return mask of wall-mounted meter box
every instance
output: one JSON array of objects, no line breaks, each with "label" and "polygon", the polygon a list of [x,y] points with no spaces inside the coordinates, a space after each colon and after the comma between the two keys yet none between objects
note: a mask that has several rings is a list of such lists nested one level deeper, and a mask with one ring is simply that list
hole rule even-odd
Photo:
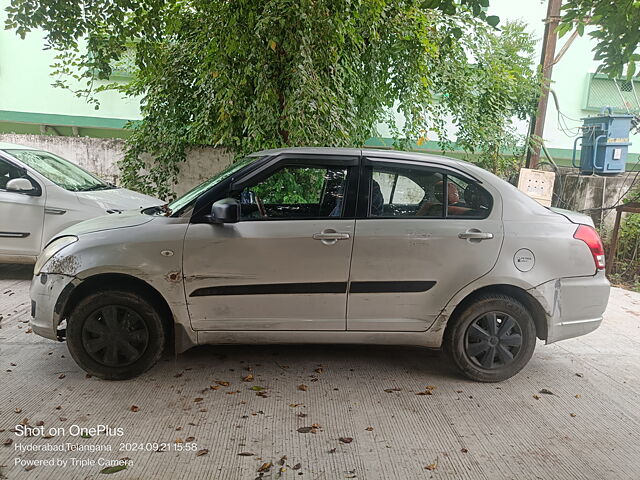
[{"label": "wall-mounted meter box", "polygon": [[[609,113],[583,118],[582,135],[574,140],[574,145],[572,162],[574,167],[580,168],[580,173],[585,174],[612,175],[623,173],[625,169],[629,144],[629,135],[633,115],[621,114],[613,114],[611,109],[606,109]],[[579,165],[576,165],[576,149],[578,140],[582,140]]]}]

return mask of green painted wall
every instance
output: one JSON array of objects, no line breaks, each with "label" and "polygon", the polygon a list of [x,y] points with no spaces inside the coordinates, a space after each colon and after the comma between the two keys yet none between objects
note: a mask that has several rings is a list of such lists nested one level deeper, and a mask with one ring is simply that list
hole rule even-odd
[{"label": "green painted wall", "polygon": [[[39,127],[33,132],[32,128],[18,126],[17,115],[6,112],[63,115],[69,117],[78,117],[93,128],[81,134],[92,133],[99,134],[101,130],[106,128],[119,130],[127,119],[139,119],[139,102],[135,99],[124,98],[118,92],[104,92],[98,95],[101,102],[100,110],[96,110],[83,99],[76,97],[72,92],[51,86],[55,79],[50,76],[50,65],[54,62],[55,52],[44,50],[43,32],[33,31],[23,40],[13,32],[2,29],[0,33],[0,129],[5,132],[8,127],[17,133],[17,129],[28,130],[22,133],[39,133]],[[0,0],[0,24],[4,24],[6,16],[5,9],[9,4],[9,0]],[[97,120],[107,118],[119,121],[103,126],[97,126],[92,118]],[[69,118],[56,120],[67,120],[63,125],[71,125],[78,124]],[[35,117],[26,120],[29,124]],[[123,135],[115,131],[113,135]]]}]

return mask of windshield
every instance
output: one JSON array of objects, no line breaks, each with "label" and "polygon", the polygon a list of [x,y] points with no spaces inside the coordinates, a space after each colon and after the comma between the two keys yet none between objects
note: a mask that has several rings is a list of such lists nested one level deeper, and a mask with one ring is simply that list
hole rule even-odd
[{"label": "windshield", "polygon": [[216,185],[250,163],[257,161],[261,157],[247,157],[232,164],[214,176],[191,190],[182,196],[167,205],[169,212],[174,213],[182,209],[210,188]]},{"label": "windshield", "polygon": [[10,149],[5,151],[13,156],[34,170],[65,190],[77,192],[86,191],[112,189],[114,186],[106,183],[83,169],[67,160],[45,151],[31,150]]}]

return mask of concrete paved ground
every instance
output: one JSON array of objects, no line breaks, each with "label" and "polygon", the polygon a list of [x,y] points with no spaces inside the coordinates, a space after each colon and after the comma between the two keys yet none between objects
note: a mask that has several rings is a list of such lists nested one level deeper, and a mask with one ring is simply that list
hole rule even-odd
[{"label": "concrete paved ground", "polygon": [[[0,266],[0,461],[2,476],[17,479],[86,478],[142,479],[160,478],[255,479],[262,464],[274,463],[261,477],[289,479],[416,479],[425,478],[500,479],[639,479],[640,471],[640,294],[614,289],[603,327],[590,335],[548,346],[540,343],[529,366],[516,377],[500,384],[479,384],[462,379],[440,354],[416,348],[349,346],[202,347],[163,361],[144,377],[124,382],[108,382],[86,377],[69,356],[65,344],[44,340],[29,332],[28,268]],[[65,436],[20,438],[10,431],[26,418],[30,426],[64,427]],[[16,452],[17,444],[45,448],[68,443],[87,448],[111,446],[111,452]],[[107,424],[115,435],[72,436],[70,432],[79,427],[94,427]],[[109,476],[100,474],[104,460],[130,459],[128,468]],[[67,459],[67,466],[37,466],[29,471],[14,462],[16,458],[22,461]],[[71,458],[94,465],[70,466]],[[162,443],[169,444],[164,452],[155,452]],[[250,372],[254,378],[250,383],[242,381]],[[433,395],[415,395],[430,388]],[[199,456],[192,449],[209,451]],[[554,394],[538,393],[545,388]]]}]

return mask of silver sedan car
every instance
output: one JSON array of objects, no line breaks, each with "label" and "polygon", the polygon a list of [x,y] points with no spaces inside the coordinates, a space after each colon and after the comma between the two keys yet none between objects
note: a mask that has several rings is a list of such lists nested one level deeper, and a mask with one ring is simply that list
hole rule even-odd
[{"label": "silver sedan car", "polygon": [[588,216],[543,207],[505,181],[472,164],[436,156],[377,150],[305,148],[263,151],[245,158],[166,206],[105,216],[78,224],[58,234],[38,257],[31,289],[33,331],[49,339],[66,340],[71,355],[84,370],[103,379],[127,379],[151,368],[168,345],[178,353],[199,344],[274,343],[354,343],[410,345],[444,349],[461,372],[471,379],[488,382],[505,380],[520,371],[531,358],[538,338],[550,343],[588,333],[599,327],[609,296],[602,243]]}]

